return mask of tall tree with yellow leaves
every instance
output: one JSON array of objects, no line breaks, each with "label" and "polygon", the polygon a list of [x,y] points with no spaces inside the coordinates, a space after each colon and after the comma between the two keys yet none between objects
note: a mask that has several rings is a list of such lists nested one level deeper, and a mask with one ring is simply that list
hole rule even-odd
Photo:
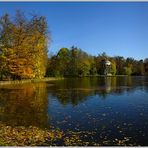
[{"label": "tall tree with yellow leaves", "polygon": [[8,14],[3,15],[0,19],[0,61],[3,61],[3,63],[0,67],[1,72],[0,70],[1,77],[5,76],[14,79],[43,78],[45,74],[46,70],[47,56],[47,47],[49,36],[48,37],[47,23],[45,17],[41,16],[36,16],[34,15],[29,21],[22,12],[18,11],[17,11],[14,19],[12,20]]}]

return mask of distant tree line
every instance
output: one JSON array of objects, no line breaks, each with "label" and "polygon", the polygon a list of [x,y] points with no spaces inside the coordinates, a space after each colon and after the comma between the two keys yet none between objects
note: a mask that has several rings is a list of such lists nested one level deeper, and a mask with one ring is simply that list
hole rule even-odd
[{"label": "distant tree line", "polygon": [[18,10],[13,18],[8,14],[3,15],[0,19],[0,80],[3,80],[40,79],[46,76],[47,77],[51,76],[58,77],[60,76],[65,77],[73,76],[72,77],[96,75],[102,75],[104,70],[102,65],[102,61],[108,59],[111,63],[111,75],[148,75],[148,58],[144,60],[136,60],[132,58],[126,58],[119,56],[111,57],[103,53],[96,56],[92,56],[88,54],[82,50],[76,47],[72,46],[70,49],[66,48],[61,48],[57,54],[48,57],[48,46],[50,43],[51,38],[49,33],[46,19],[44,16],[32,15],[28,17]]},{"label": "distant tree line", "polygon": [[76,47],[72,46],[70,49],[66,48],[61,48],[56,55],[51,56],[48,60],[47,70],[46,72],[46,76],[72,76],[83,76],[98,75],[102,75],[104,70],[102,65],[102,61],[105,60],[109,60],[111,63],[111,74],[114,75],[148,75],[148,58],[147,58],[144,60],[136,60],[133,58],[129,57],[125,59],[124,57],[120,56],[111,57],[107,55],[106,54],[105,52],[96,56],[92,56],[88,54],[82,50]]}]

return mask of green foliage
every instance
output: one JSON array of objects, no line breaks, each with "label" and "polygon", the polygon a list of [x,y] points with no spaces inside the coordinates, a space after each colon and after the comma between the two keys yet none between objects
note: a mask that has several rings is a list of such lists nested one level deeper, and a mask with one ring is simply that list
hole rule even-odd
[{"label": "green foliage", "polygon": [[95,63],[93,62],[90,66],[90,75],[97,75],[97,69]]},{"label": "green foliage", "polygon": [[57,76],[55,77],[64,76],[81,76],[100,75],[104,75],[105,68],[104,63],[107,59],[108,60],[112,63],[111,64],[108,69],[109,69],[109,73],[113,75],[142,75],[146,74],[148,68],[147,63],[148,63],[146,59],[143,63],[143,60],[138,61],[132,58],[129,58],[125,59],[124,57],[118,56],[114,57],[110,57],[104,53],[100,54],[96,57],[89,55],[85,52],[82,50],[78,48],[73,46],[71,49],[65,48],[61,48],[57,54],[48,59],[48,64],[47,69],[46,76]]},{"label": "green foliage", "polygon": [[127,75],[131,75],[132,74],[132,70],[131,67],[124,67],[125,71],[126,76]]},{"label": "green foliage", "polygon": [[115,61],[111,61],[111,71],[112,75],[116,75],[116,70],[117,72],[116,68],[116,64]]},{"label": "green foliage", "polygon": [[124,68],[126,60],[123,58],[125,57],[117,56],[115,57],[114,58],[116,65],[116,70],[117,68],[116,74],[119,75],[123,75],[124,73]]},{"label": "green foliage", "polygon": [[80,49],[77,49],[79,48],[73,46],[71,49],[63,48],[61,48],[57,54],[49,59],[47,72],[46,75],[49,76],[86,76],[90,75],[90,71],[94,70],[93,69],[94,59],[86,53]]},{"label": "green foliage", "polygon": [[138,75],[144,75],[145,73],[145,69],[144,65],[143,60],[139,60],[141,61],[138,61],[138,65],[137,70]]}]

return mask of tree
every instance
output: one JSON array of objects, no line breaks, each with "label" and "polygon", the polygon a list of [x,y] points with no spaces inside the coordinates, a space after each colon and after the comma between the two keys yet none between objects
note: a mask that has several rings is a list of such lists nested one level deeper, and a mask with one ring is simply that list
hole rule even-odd
[{"label": "tree", "polygon": [[1,72],[1,78],[3,74],[6,77],[10,77],[14,79],[35,78],[40,78],[44,77],[46,71],[47,55],[47,46],[49,38],[48,35],[47,25],[45,17],[41,16],[36,16],[34,15],[29,21],[22,12],[18,11],[17,11],[15,16],[13,20],[11,19],[10,18],[8,14],[3,15],[0,19],[0,47],[1,51],[0,56],[0,60],[3,64],[0,66]]},{"label": "tree", "polygon": [[91,63],[90,66],[90,75],[97,75],[97,70],[95,62],[95,59],[93,58]]},{"label": "tree", "polygon": [[8,74],[9,76],[8,61],[10,57],[13,52],[13,50],[11,48],[12,45],[11,42],[13,40],[12,35],[10,32],[11,32],[11,27],[12,25],[10,21],[9,16],[9,15],[7,14],[3,15],[0,19],[0,63],[1,61],[0,68],[0,72],[1,78],[2,80],[4,76],[5,78]]},{"label": "tree", "polygon": [[124,67],[125,73],[127,75],[131,75],[132,73],[132,68],[130,67]]},{"label": "tree", "polygon": [[47,26],[46,18],[42,16],[33,16],[33,17],[30,23],[30,30],[32,37],[32,55],[32,59],[33,59],[35,64],[33,69],[35,76],[35,78],[43,78],[46,72],[47,60],[48,59],[47,52],[47,46],[50,40],[48,31]]},{"label": "tree", "polygon": [[117,72],[116,73],[117,75],[121,75],[125,73],[124,72],[125,61],[124,57],[120,56],[115,56],[114,58],[116,65]]},{"label": "tree", "polygon": [[87,76],[93,73],[94,75],[96,72],[96,67],[95,69],[94,59],[93,57],[89,55],[85,52],[78,48],[73,46],[71,49],[65,48],[61,48],[57,54],[57,55],[52,56],[49,60],[48,65],[47,76]]},{"label": "tree", "polygon": [[96,67],[98,75],[99,74],[104,74],[103,61],[105,61],[108,57],[106,53],[104,52],[101,54],[100,54],[96,57],[95,58]]},{"label": "tree", "polygon": [[116,75],[116,70],[117,72],[116,65],[116,64],[114,60],[112,58],[111,63],[111,73],[112,75]]},{"label": "tree", "polygon": [[144,64],[145,74],[148,75],[148,59],[147,57],[144,61]]},{"label": "tree", "polygon": [[49,77],[50,76],[57,77],[62,76],[60,74],[59,63],[58,59],[56,55],[52,56],[52,57],[48,59],[48,63],[47,67],[46,76]]},{"label": "tree", "polygon": [[78,48],[73,46],[71,48],[71,55],[70,66],[68,70],[69,71],[69,75],[74,76],[78,76],[78,59],[77,61],[78,57]]},{"label": "tree", "polygon": [[140,75],[144,75],[145,73],[144,63],[143,60],[139,60],[138,62],[137,69],[137,73]]},{"label": "tree", "polygon": [[68,75],[68,71],[67,70],[69,65],[70,59],[70,52],[68,48],[61,48],[58,53],[57,55],[57,59],[59,62],[58,67],[59,65],[59,71],[61,76],[65,76]]}]

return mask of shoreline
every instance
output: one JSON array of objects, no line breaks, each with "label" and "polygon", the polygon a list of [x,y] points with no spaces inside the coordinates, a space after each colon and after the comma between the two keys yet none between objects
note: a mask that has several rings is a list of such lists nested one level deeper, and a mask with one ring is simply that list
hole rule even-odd
[{"label": "shoreline", "polygon": [[0,86],[3,85],[15,84],[19,84],[32,83],[42,82],[46,82],[50,81],[61,80],[65,78],[63,77],[48,77],[50,78],[37,79],[33,79],[19,80],[14,80],[0,81]]},{"label": "shoreline", "polygon": [[148,77],[146,76],[141,75],[143,76],[126,75],[93,75],[95,76],[91,75],[89,76],[85,76],[71,77],[73,76],[69,77],[46,77],[42,79],[33,79],[19,80],[8,80],[4,81],[6,80],[0,81],[0,86],[2,85],[17,84],[33,83],[42,82],[54,81],[58,80],[62,80],[68,78],[84,78],[88,77],[86,78],[91,77],[89,78],[96,77]]}]

